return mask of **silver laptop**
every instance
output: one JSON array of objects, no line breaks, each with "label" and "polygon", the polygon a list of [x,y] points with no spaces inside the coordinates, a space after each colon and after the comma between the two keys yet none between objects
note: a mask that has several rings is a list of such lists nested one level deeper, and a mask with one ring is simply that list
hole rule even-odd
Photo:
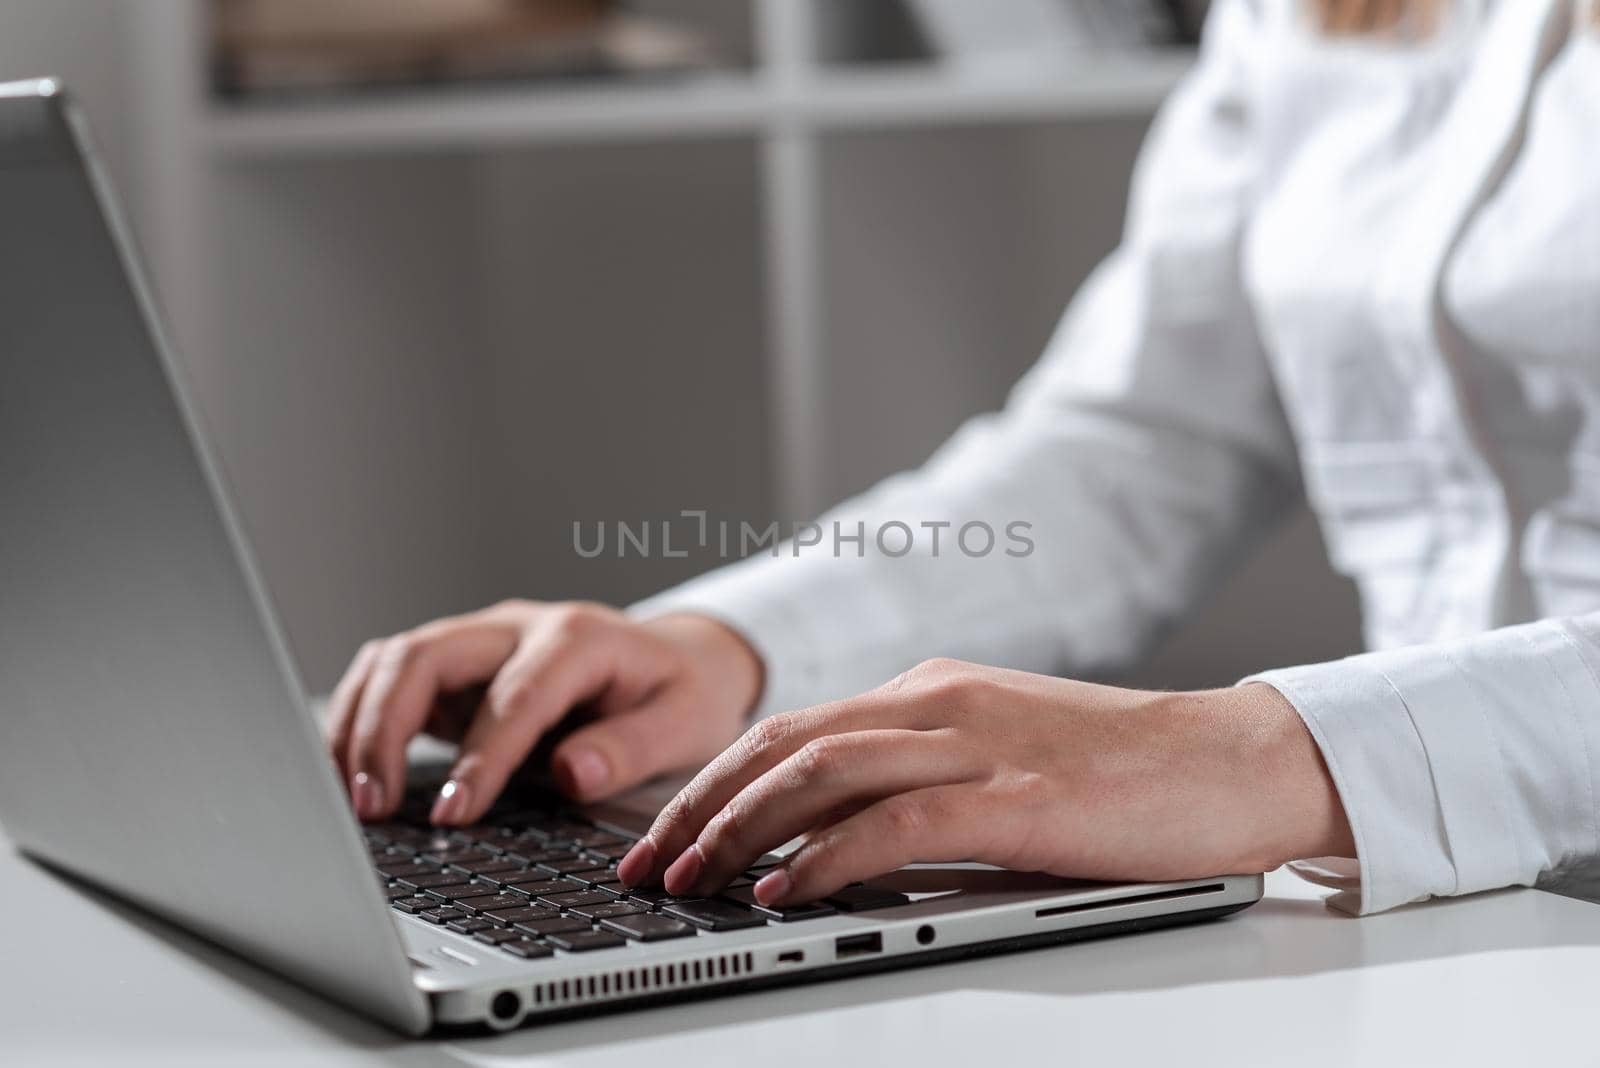
[{"label": "silver laptop", "polygon": [[0,85],[0,818],[21,850],[97,891],[129,901],[407,1033],[460,1024],[493,1028],[1127,932],[1224,916],[1260,899],[1259,875],[1135,885],[1074,882],[971,865],[910,867],[784,917],[753,907],[747,894],[688,902],[621,889],[609,869],[671,790],[658,786],[605,806],[577,810],[535,787],[505,799],[480,827],[441,836],[416,817],[363,829],[353,817],[322,743],[251,555],[202,436],[127,230],[72,102],[52,80]]}]

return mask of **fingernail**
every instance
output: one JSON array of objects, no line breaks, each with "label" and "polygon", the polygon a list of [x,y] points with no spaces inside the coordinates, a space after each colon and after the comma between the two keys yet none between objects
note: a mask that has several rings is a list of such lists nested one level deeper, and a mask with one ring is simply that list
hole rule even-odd
[{"label": "fingernail", "polygon": [[666,871],[663,878],[664,885],[668,892],[676,896],[686,896],[695,885],[704,867],[704,858],[699,845],[695,843],[688,848]]},{"label": "fingernail", "polygon": [[792,889],[792,879],[786,867],[781,866],[772,870],[755,884],[753,892],[756,899],[761,905],[772,905],[784,899]]},{"label": "fingernail", "polygon": [[435,825],[462,823],[469,799],[467,785],[459,780],[451,779],[442,786],[430,815],[430,821]]},{"label": "fingernail", "polygon": [[383,811],[384,791],[382,782],[366,772],[358,772],[353,777],[351,783],[351,794],[353,807],[359,819],[368,820],[376,818]]},{"label": "fingernail", "polygon": [[571,778],[574,792],[583,796],[592,796],[603,791],[610,780],[610,769],[605,759],[597,750],[590,748],[579,748],[567,756],[568,771]]},{"label": "fingernail", "polygon": [[640,840],[631,848],[618,865],[617,872],[619,880],[627,887],[639,886],[654,866],[656,854],[654,846],[650,839],[647,837]]}]

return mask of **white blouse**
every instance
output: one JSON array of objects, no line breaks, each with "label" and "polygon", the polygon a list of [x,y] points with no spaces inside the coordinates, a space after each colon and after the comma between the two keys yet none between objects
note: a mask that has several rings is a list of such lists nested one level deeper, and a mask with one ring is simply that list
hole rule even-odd
[{"label": "white blouse", "polygon": [[[1600,252],[1600,34],[1578,0],[1455,0],[1446,25],[1420,44],[1322,38],[1295,0],[1219,0],[1196,71],[1164,108],[1140,160],[1125,240],[1078,294],[1047,352],[1000,413],[971,421],[919,471],[893,478],[824,517],[822,545],[762,553],[635,606],[640,615],[687,609],[719,617],[749,637],[769,666],[762,712],[846,696],[935,654],[1056,673],[1098,672],[1134,659],[1163,627],[1184,614],[1299,492],[1317,510],[1334,565],[1360,586],[1369,654],[1259,674],[1294,703],[1322,750],[1353,828],[1359,860],[1301,864],[1302,873],[1345,889],[1334,903],[1364,914],[1419,899],[1521,883],[1575,889],[1600,872]],[[966,554],[950,535],[975,519],[998,531],[1025,521],[1031,552]],[[909,553],[872,533],[895,521],[920,533]]]}]

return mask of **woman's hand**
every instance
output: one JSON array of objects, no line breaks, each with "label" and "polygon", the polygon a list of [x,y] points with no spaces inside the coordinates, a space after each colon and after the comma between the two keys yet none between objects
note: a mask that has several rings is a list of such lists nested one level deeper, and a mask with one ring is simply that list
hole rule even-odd
[{"label": "woman's hand", "polygon": [[397,807],[404,789],[406,745],[421,730],[462,743],[451,776],[432,811],[434,823],[462,826],[481,817],[541,737],[580,704],[593,710],[597,720],[571,733],[551,754],[557,782],[575,799],[587,801],[609,796],[664,771],[701,765],[738,736],[761,690],[763,667],[756,653],[733,631],[706,617],[679,614],[639,623],[608,607],[581,603],[549,604],[513,601],[463,616],[444,619],[362,647],[330,701],[330,745],[361,819],[385,818]]},{"label": "woman's hand", "polygon": [[1099,879],[1166,880],[1268,870],[1291,858],[1353,854],[1348,826],[1316,746],[1291,705],[1267,685],[1194,693],[1141,692],[950,661],[932,661],[858,698],[765,719],[707,767],[672,801],[618,869],[624,884],[661,881],[678,897],[717,891],[764,852],[802,834],[808,836],[798,852],[755,885],[756,898],[767,905],[815,900],[857,881],[915,862],[979,861],[1017,870]]}]

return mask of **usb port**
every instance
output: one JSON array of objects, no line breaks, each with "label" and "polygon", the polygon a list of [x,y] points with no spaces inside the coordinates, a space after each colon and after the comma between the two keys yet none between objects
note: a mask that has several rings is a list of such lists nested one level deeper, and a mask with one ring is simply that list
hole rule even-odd
[{"label": "usb port", "polygon": [[883,947],[882,936],[880,932],[840,937],[835,941],[836,959],[842,959],[880,953]]},{"label": "usb port", "polygon": [[781,964],[790,963],[802,963],[805,958],[805,954],[803,950],[780,952],[777,957],[777,962]]}]

